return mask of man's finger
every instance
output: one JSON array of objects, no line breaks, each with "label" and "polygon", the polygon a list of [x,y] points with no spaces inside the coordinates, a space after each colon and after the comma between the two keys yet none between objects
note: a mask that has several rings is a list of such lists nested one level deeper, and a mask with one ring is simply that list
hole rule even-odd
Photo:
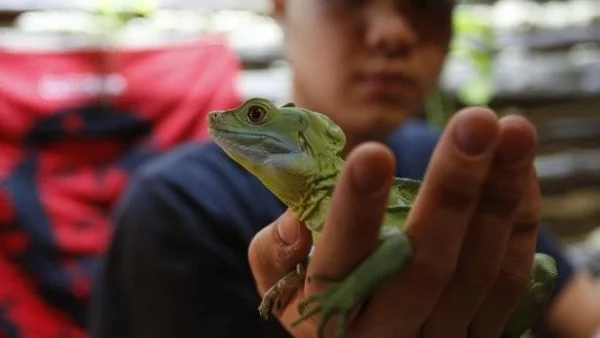
[{"label": "man's finger", "polygon": [[295,269],[298,263],[303,263],[308,255],[311,245],[310,238],[310,234],[306,227],[297,220],[291,211],[288,210],[274,222],[260,231],[253,239],[250,244],[248,255],[249,263],[260,295],[263,296],[265,292],[287,274]]},{"label": "man's finger", "polygon": [[[450,283],[446,288],[424,330],[426,337],[466,336],[471,322],[479,306],[494,283],[504,257],[505,250],[519,205],[530,180],[530,169],[533,162],[536,146],[536,136],[534,128],[523,117],[512,116],[501,119],[500,139],[491,169],[482,190],[478,204],[464,241],[456,271]],[[483,333],[475,337],[493,337],[488,334]]]},{"label": "man's finger", "polygon": [[527,191],[523,199],[512,227],[512,231],[509,239],[501,268],[495,283],[479,310],[471,327],[471,332],[474,337],[491,336],[499,336],[505,323],[508,319],[511,310],[515,307],[517,298],[525,288],[530,278],[541,213],[541,200],[538,180],[533,167],[531,167]]},{"label": "man's finger", "polygon": [[[319,275],[332,280],[340,280],[347,276],[377,245],[380,227],[386,207],[388,194],[394,174],[394,159],[392,154],[385,146],[374,143],[366,143],[357,147],[348,157],[332,196],[330,211],[309,266],[308,276]],[[315,292],[319,286],[313,283],[308,285],[306,290],[308,294]]]}]

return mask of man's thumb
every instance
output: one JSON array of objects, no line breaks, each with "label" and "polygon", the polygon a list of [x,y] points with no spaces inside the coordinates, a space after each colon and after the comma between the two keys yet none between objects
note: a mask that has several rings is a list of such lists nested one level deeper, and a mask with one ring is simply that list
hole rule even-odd
[{"label": "man's thumb", "polygon": [[298,263],[303,263],[308,255],[311,247],[310,233],[306,227],[298,221],[290,210],[288,210],[271,224],[267,226],[257,233],[250,243],[248,255],[249,263],[260,295],[263,296],[265,292],[287,274],[295,269]]}]

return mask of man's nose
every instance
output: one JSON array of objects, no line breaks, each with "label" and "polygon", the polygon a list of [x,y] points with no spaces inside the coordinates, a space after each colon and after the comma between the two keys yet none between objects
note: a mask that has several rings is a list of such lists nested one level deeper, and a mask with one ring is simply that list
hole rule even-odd
[{"label": "man's nose", "polygon": [[408,54],[412,48],[416,45],[418,39],[418,35],[405,10],[400,9],[396,6],[390,5],[375,5],[370,10],[366,34],[367,44],[373,48],[388,55],[395,56]]}]

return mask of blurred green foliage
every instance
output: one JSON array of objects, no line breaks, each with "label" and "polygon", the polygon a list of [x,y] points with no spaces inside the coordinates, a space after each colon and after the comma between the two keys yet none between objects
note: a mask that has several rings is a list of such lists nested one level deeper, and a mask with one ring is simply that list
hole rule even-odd
[{"label": "blurred green foliage", "polygon": [[453,27],[454,33],[450,48],[450,56],[454,61],[468,63],[474,71],[473,76],[467,82],[463,84],[454,97],[440,89],[431,94],[425,105],[425,112],[428,120],[432,125],[443,126],[456,109],[454,101],[458,100],[461,104],[468,106],[485,106],[493,99],[493,71],[492,66],[495,49],[494,32],[491,22],[470,7],[460,7],[455,10],[453,18]]},{"label": "blurred green foliage", "polygon": [[125,25],[128,20],[136,16],[145,16],[150,14],[159,6],[159,0],[129,0],[125,1],[121,0],[99,0],[94,7],[94,12],[101,16],[103,20],[102,32],[107,37],[111,36]]}]

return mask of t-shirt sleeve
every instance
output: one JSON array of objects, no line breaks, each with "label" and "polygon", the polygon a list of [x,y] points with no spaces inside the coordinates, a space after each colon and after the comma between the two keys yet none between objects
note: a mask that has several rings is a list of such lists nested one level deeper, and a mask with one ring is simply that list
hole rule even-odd
[{"label": "t-shirt sleeve", "polygon": [[104,266],[95,286],[92,319],[92,337],[99,338],[140,337],[151,338],[184,337],[289,337],[274,318],[264,322],[258,317],[257,306],[259,299],[256,294],[251,276],[245,269],[245,247],[240,248],[240,256],[232,258],[224,242],[219,242],[215,233],[222,224],[218,224],[188,197],[178,194],[177,190],[155,179],[144,179],[133,184],[124,197],[117,212],[114,238],[106,256]]}]

